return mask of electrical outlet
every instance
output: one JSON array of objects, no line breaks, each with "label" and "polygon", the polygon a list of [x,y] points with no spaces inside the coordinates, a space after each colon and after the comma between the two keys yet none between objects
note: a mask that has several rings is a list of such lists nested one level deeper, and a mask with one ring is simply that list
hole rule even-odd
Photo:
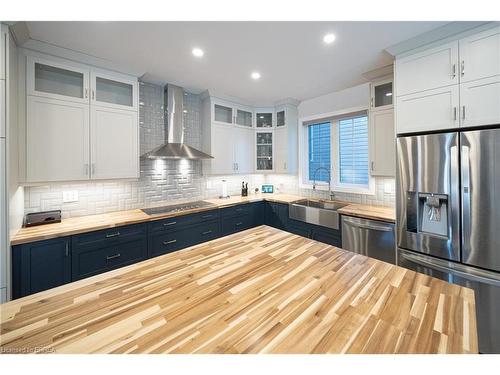
[{"label": "electrical outlet", "polygon": [[63,203],[67,203],[74,202],[78,201],[78,191],[76,190],[72,190],[74,191],[63,191]]},{"label": "electrical outlet", "polygon": [[392,194],[393,192],[393,183],[389,182],[384,182],[384,193],[387,194]]}]

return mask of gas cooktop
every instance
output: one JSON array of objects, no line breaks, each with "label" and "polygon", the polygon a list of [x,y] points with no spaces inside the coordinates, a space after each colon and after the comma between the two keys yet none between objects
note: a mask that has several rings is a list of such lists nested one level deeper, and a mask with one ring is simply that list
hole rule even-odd
[{"label": "gas cooktop", "polygon": [[204,201],[196,201],[192,202],[186,203],[158,207],[142,209],[143,212],[149,215],[172,213],[184,211],[192,209],[202,208],[207,207],[214,206],[214,204]]}]

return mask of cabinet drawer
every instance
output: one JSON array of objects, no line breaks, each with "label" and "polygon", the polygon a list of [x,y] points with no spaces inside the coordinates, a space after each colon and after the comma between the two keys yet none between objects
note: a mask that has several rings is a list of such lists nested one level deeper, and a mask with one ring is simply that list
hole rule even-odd
[{"label": "cabinet drawer", "polygon": [[81,250],[77,250],[73,249],[72,256],[72,280],[77,280],[131,264],[135,263],[146,258],[147,248],[147,242],[145,238],[138,240],[107,247]]},{"label": "cabinet drawer", "polygon": [[241,204],[221,209],[221,215],[223,218],[228,217],[243,215],[248,215],[252,213],[252,208],[253,208],[252,204],[246,203],[248,204]]},{"label": "cabinet drawer", "polygon": [[253,227],[254,222],[253,215],[249,214],[248,215],[244,215],[227,218],[222,218],[222,234],[227,235],[233,233]]},{"label": "cabinet drawer", "polygon": [[134,225],[119,227],[78,235],[72,236],[72,245],[74,250],[82,249],[99,247],[99,248],[140,239],[141,237],[146,238],[146,224],[140,224],[138,225]]},{"label": "cabinet drawer", "polygon": [[219,215],[219,211],[216,209],[195,214],[178,216],[160,220],[150,223],[150,233],[159,233],[167,231],[173,231],[185,226],[190,225],[201,223],[218,219]]},{"label": "cabinet drawer", "polygon": [[213,221],[204,223],[186,228],[176,231],[170,231],[167,233],[155,235],[151,237],[149,252],[149,256],[152,257],[165,254],[191,246],[200,243],[214,239],[220,236],[220,225],[218,221]]}]

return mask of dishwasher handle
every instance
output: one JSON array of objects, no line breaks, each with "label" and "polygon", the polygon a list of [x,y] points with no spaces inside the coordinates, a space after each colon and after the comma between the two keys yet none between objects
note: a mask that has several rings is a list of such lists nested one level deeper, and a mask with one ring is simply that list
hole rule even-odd
[{"label": "dishwasher handle", "polygon": [[387,225],[375,223],[373,221],[365,220],[362,221],[358,219],[352,218],[348,218],[344,217],[343,219],[343,223],[356,227],[364,229],[371,230],[386,232],[393,232],[393,225],[391,224],[385,224]]}]

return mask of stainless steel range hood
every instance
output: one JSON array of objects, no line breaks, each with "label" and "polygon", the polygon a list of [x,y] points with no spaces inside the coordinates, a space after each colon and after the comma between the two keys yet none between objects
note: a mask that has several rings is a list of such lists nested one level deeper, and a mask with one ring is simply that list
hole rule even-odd
[{"label": "stainless steel range hood", "polygon": [[184,92],[183,88],[168,84],[165,90],[165,101],[166,109],[164,118],[166,135],[165,143],[142,156],[151,159],[210,159],[214,157],[185,144],[184,143],[184,131],[183,110]]}]

